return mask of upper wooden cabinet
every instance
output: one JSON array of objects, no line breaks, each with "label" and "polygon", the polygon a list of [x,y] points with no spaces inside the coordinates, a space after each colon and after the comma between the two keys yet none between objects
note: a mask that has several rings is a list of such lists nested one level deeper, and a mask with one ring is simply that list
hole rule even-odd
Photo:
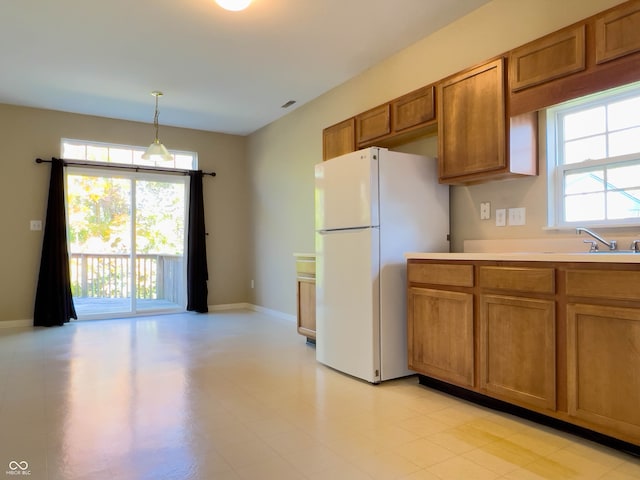
[{"label": "upper wooden cabinet", "polygon": [[390,105],[388,103],[372,109],[360,114],[355,117],[356,127],[356,143],[358,148],[378,138],[386,136],[391,132],[390,109]]},{"label": "upper wooden cabinet", "polygon": [[[466,184],[517,175],[537,175],[537,118],[534,114],[507,121],[505,85],[504,58],[498,59],[450,77],[439,83],[437,93],[439,168],[440,183]],[[512,126],[515,134],[513,143],[510,138]]]},{"label": "upper wooden cabinet", "polygon": [[355,119],[351,118],[323,130],[323,160],[327,160],[347,153],[355,151],[356,147],[355,142]]},{"label": "upper wooden cabinet", "polygon": [[387,147],[392,146],[430,131],[429,127],[435,125],[435,104],[434,85],[429,85],[362,113],[356,116],[356,145],[358,149],[374,145]]},{"label": "upper wooden cabinet", "polygon": [[429,85],[359,114],[354,117],[327,128],[323,130],[323,161],[334,157],[373,145],[385,147],[390,147],[431,132],[435,132],[435,85]]},{"label": "upper wooden cabinet", "polygon": [[570,100],[640,80],[640,0],[631,0],[506,53],[497,60],[469,69],[440,81],[435,88],[430,84],[324,130],[323,159],[327,159],[362,148],[375,145],[389,148],[438,130],[440,182],[450,184],[469,184],[518,176],[537,175],[537,111]]},{"label": "upper wooden cabinet", "polygon": [[640,80],[640,0],[631,0],[509,52],[510,70],[510,99],[509,114],[513,116],[542,109],[563,102]]},{"label": "upper wooden cabinet", "polygon": [[595,22],[595,27],[596,49],[595,53],[596,63],[600,64],[635,52],[640,51],[640,2],[635,2],[627,3],[608,12],[597,18]]},{"label": "upper wooden cabinet", "polygon": [[568,30],[563,30],[549,35],[510,52],[509,57],[509,80],[511,91],[516,91],[584,70],[586,68],[585,25],[580,25]]},{"label": "upper wooden cabinet", "polygon": [[392,129],[394,133],[401,133],[425,125],[430,122],[435,121],[435,101],[434,86],[430,85],[403,96],[391,102],[392,120]]}]

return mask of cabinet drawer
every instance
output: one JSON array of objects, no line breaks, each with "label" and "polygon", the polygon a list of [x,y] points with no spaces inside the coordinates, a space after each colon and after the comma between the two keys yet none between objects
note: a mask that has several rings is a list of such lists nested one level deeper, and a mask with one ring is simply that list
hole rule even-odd
[{"label": "cabinet drawer", "polygon": [[572,296],[640,301],[640,291],[638,287],[640,284],[640,271],[574,270],[567,270],[566,287],[567,295]]},{"label": "cabinet drawer", "polygon": [[411,283],[423,283],[441,285],[469,287],[473,287],[474,283],[474,274],[473,265],[439,264],[408,264],[408,281]]},{"label": "cabinet drawer", "polygon": [[479,283],[481,287],[501,290],[514,291],[549,294],[555,294],[555,272],[553,268],[542,268],[481,266],[479,269]]}]

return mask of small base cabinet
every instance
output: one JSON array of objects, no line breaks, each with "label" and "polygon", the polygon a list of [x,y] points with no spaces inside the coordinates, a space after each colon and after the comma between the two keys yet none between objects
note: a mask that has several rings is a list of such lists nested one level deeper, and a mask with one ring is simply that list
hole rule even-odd
[{"label": "small base cabinet", "polygon": [[640,439],[640,310],[636,309],[578,304],[568,305],[568,409],[571,416],[602,428],[613,433],[620,432],[631,438]]},{"label": "small base cabinet", "polygon": [[410,259],[407,266],[408,304],[408,347],[410,368],[425,376],[565,422],[626,442],[633,451],[640,452],[640,274],[640,263],[625,263]]},{"label": "small base cabinet", "polygon": [[441,380],[461,386],[474,386],[473,332],[473,294],[421,288],[410,288],[408,300],[409,323],[408,336],[409,368]]},{"label": "small base cabinet", "polygon": [[309,343],[315,343],[316,335],[316,293],[315,270],[315,255],[311,254],[295,254],[296,260],[297,311],[297,329],[298,333],[306,337]]},{"label": "small base cabinet", "polygon": [[555,320],[555,301],[498,295],[482,295],[480,302],[480,389],[493,394],[501,399],[513,402],[523,406],[537,407],[553,411],[556,407]]},{"label": "small base cabinet", "polygon": [[567,314],[567,395],[569,416],[582,424],[593,426],[607,434],[640,444],[640,289],[640,269],[632,264],[619,266],[615,269],[608,269],[592,267],[588,269],[571,268],[566,271]]},{"label": "small base cabinet", "polygon": [[479,388],[501,399],[527,407],[535,407],[552,411],[556,409],[556,357],[555,270],[550,268],[496,266],[479,266],[479,363],[480,367]]}]

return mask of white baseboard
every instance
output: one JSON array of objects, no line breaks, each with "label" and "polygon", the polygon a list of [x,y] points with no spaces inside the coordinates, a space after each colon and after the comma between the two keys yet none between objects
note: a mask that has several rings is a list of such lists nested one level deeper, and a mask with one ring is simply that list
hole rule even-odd
[{"label": "white baseboard", "polygon": [[236,303],[232,304],[225,304],[209,305],[208,308],[210,312],[215,311],[237,310],[241,309],[248,310],[254,310],[253,305],[246,303]]},{"label": "white baseboard", "polygon": [[297,320],[296,316],[275,310],[269,309],[261,306],[253,305],[252,306],[255,311],[269,315],[295,323]]},{"label": "white baseboard", "polygon": [[[208,307],[210,312],[218,311],[239,310],[249,310],[259,312],[295,323],[297,320],[296,316],[282,312],[249,303],[236,303],[232,304],[227,304],[209,305]],[[33,327],[33,319],[27,319],[23,320],[14,320],[0,321],[0,329],[5,328],[12,328]]]},{"label": "white baseboard", "polygon": [[274,310],[270,309],[260,306],[248,303],[234,303],[236,304],[231,304],[209,305],[209,312],[217,311],[234,310],[241,309],[254,311],[262,313],[282,319],[295,323],[297,320],[297,316]]}]

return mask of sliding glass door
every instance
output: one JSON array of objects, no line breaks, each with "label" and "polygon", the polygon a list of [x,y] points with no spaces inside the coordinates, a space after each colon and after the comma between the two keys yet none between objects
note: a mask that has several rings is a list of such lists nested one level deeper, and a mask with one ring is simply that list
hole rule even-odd
[{"label": "sliding glass door", "polygon": [[186,303],[185,258],[185,231],[187,180],[186,176],[134,173],[68,167],[67,172],[67,200],[72,288],[75,307],[80,319],[114,317],[147,313],[183,311]]}]

